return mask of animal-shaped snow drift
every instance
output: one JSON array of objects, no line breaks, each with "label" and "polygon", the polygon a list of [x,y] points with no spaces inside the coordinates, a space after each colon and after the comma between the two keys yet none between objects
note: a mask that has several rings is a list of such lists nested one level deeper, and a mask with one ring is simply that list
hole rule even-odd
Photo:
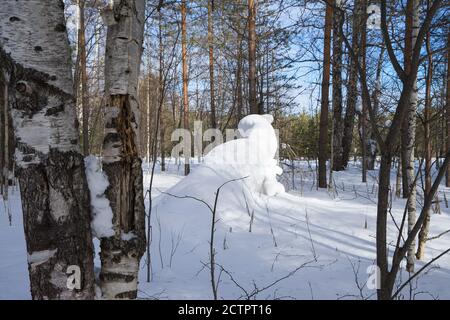
[{"label": "animal-shaped snow drift", "polygon": [[272,196],[285,192],[283,185],[277,181],[276,176],[282,174],[282,168],[279,167],[275,158],[278,147],[277,137],[274,129],[271,124],[274,118],[270,115],[249,115],[239,122],[238,128],[241,138],[229,141],[214,148],[205,157],[205,164],[213,168],[221,168],[237,178],[247,177],[245,180],[246,185],[254,192]]}]

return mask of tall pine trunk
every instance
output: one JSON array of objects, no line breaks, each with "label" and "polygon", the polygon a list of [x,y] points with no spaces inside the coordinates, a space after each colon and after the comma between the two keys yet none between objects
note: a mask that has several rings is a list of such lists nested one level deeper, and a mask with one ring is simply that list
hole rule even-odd
[{"label": "tall pine trunk", "polygon": [[6,114],[5,112],[8,108],[8,102],[7,98],[8,94],[8,85],[6,77],[6,73],[0,71],[0,195],[3,195],[4,189],[4,181],[5,159],[6,154],[5,149],[5,118]]},{"label": "tall pine trunk", "polygon": [[163,28],[162,13],[162,9],[163,8],[159,7],[158,14],[158,23],[159,53],[159,57],[158,84],[158,108],[161,108],[161,113],[159,116],[160,125],[159,123],[160,144],[161,164],[161,171],[163,172],[166,170],[165,165],[165,125],[164,110],[165,102],[164,100],[166,87],[165,89],[164,72],[164,57],[163,36],[162,32]]},{"label": "tall pine trunk", "polygon": [[[16,167],[21,191],[31,293],[32,299],[94,299],[93,248],[90,229],[90,204],[83,157],[80,153],[78,137],[78,128],[73,91],[73,80],[71,74],[70,54],[64,16],[64,5],[62,1],[46,0],[42,1],[14,0],[4,0],[1,5],[0,18],[0,34],[10,40],[3,43],[4,47],[0,51],[0,69],[8,74],[8,96],[16,144]],[[67,277],[74,272],[74,283]]]},{"label": "tall pine trunk", "polygon": [[342,116],[342,49],[343,40],[340,30],[343,18],[343,13],[339,10],[335,10],[333,20],[333,45],[332,68],[332,91],[333,93],[332,98],[333,120],[333,143],[332,148],[334,157],[333,158],[333,170],[338,171],[343,170],[342,163],[342,133],[343,129]]},{"label": "tall pine trunk", "polygon": [[257,7],[256,0],[248,0],[248,55],[249,71],[248,79],[249,85],[248,91],[249,99],[249,106],[251,114],[256,114],[261,113],[258,106],[257,95],[257,85],[256,54],[256,13]]},{"label": "tall pine trunk", "polygon": [[215,95],[214,76],[214,49],[213,40],[214,36],[213,27],[213,9],[214,11],[213,4],[214,6],[213,0],[208,0],[208,36],[209,58],[209,65],[210,87],[210,98],[211,120],[211,128],[217,128],[216,121]]},{"label": "tall pine trunk", "polygon": [[348,82],[346,111],[344,121],[344,125],[342,139],[342,150],[341,163],[340,167],[345,168],[347,167],[353,141],[353,134],[355,119],[357,97],[358,95],[358,72],[357,65],[359,62],[360,55],[361,35],[364,23],[363,18],[365,8],[362,1],[355,1],[353,12],[352,27],[352,48],[357,59],[351,57],[348,69],[349,78]]},{"label": "tall pine trunk", "polygon": [[89,114],[87,94],[87,79],[86,52],[85,29],[85,0],[78,0],[79,15],[78,28],[78,56],[79,65],[77,66],[79,69],[79,86],[76,86],[79,92],[82,109],[82,132],[83,152],[84,156],[89,155]]},{"label": "tall pine trunk", "polygon": [[326,4],[326,10],[324,34],[324,46],[323,67],[322,80],[321,95],[322,93],[321,102],[321,106],[319,130],[319,144],[318,167],[318,184],[319,188],[327,188],[326,165],[328,154],[328,130],[329,96],[330,75],[331,45],[331,32],[333,24],[333,10],[334,0],[330,4]]},{"label": "tall pine trunk", "polygon": [[138,81],[142,50],[145,10],[145,0],[115,0],[113,6],[108,8],[104,12],[108,26],[106,45],[105,78],[106,105],[105,110],[105,135],[103,145],[103,169],[109,179],[109,185],[105,194],[109,201],[113,214],[113,220],[114,236],[101,239],[101,265],[100,282],[103,297],[108,299],[123,298],[136,298],[139,266],[139,262],[145,250],[145,218],[141,161],[139,154],[139,140],[138,129],[140,116],[137,93]]},{"label": "tall pine trunk", "polygon": [[[446,129],[446,147],[447,151],[450,150],[450,28],[448,28],[447,35],[447,65],[446,88],[445,113]],[[446,176],[446,187],[450,187],[450,166],[447,167]]]},{"label": "tall pine trunk", "polygon": [[[369,97],[365,97],[366,92],[363,91],[361,100],[362,104],[361,121],[361,130],[360,128],[361,135],[362,157],[362,182],[367,182],[367,167],[368,141],[367,137],[368,117],[368,108],[367,101]],[[363,71],[364,77],[366,77],[367,70],[366,69],[367,44],[366,29],[366,24],[364,23],[361,29],[362,33],[361,38],[361,44],[360,48],[361,52],[361,67]],[[361,0],[364,8],[367,6],[366,0]]]},{"label": "tall pine trunk", "polygon": [[236,26],[236,59],[236,92],[237,117],[236,126],[243,117],[243,107],[244,109],[243,100],[243,86],[242,82],[243,66],[243,49],[242,51],[243,35],[241,29],[241,18],[240,13],[239,0],[238,0],[235,8]]},{"label": "tall pine trunk", "polygon": [[[187,50],[187,37],[186,14],[187,9],[186,6],[186,1],[182,0],[181,4],[182,28],[182,71],[183,93],[183,121],[184,129],[189,130],[189,110],[188,87],[188,73]],[[190,150],[183,150],[186,152],[185,159],[185,175],[188,175],[190,172],[190,163],[189,165],[190,157]]]}]

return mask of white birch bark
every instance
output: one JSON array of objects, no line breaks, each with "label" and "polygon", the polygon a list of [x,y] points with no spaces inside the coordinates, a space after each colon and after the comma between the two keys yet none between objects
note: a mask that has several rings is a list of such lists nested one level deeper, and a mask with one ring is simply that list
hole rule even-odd
[{"label": "white birch bark", "polygon": [[[408,124],[406,154],[408,166],[406,171],[409,191],[409,200],[407,205],[408,215],[408,234],[412,230],[416,222],[416,187],[414,183],[415,177],[415,145],[416,133],[415,135],[416,127],[416,112],[418,100],[418,96],[417,79],[414,83],[414,87],[411,96],[410,106],[408,114]],[[420,27],[420,21],[419,16],[420,4],[419,0],[413,0],[413,10],[412,39],[412,46],[414,49]],[[416,241],[414,240],[410,246],[407,253],[407,271],[414,272]]]},{"label": "white birch bark", "polygon": [[[90,230],[89,196],[85,175],[83,159],[79,152],[78,137],[78,126],[74,104],[69,45],[66,32],[63,1],[53,0],[30,1],[25,0],[1,0],[0,5],[0,70],[9,74],[9,104],[16,145],[15,160],[21,191],[31,290],[32,299],[92,299],[94,294],[93,251]],[[67,284],[68,276],[66,272],[71,265],[79,267],[81,274],[80,287],[72,291]],[[35,257],[40,257],[38,263]]]},{"label": "white birch bark", "polygon": [[103,146],[103,168],[108,178],[110,186],[105,193],[110,202],[113,213],[113,225],[115,236],[101,239],[101,257],[102,265],[100,277],[103,298],[112,299],[136,298],[139,266],[140,259],[145,251],[145,213],[144,209],[141,161],[139,157],[139,108],[137,95],[139,72],[142,50],[145,13],[145,0],[115,0],[103,11],[103,17],[108,26],[106,49],[105,72],[106,109],[105,120],[105,134]]}]

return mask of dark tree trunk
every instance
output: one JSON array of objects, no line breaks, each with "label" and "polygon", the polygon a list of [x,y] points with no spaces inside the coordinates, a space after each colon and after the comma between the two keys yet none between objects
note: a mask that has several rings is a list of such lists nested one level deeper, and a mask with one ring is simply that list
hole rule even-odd
[{"label": "dark tree trunk", "polygon": [[210,87],[210,97],[211,119],[211,128],[217,128],[216,119],[215,97],[214,74],[214,52],[213,39],[214,35],[213,26],[213,10],[214,12],[213,4],[214,6],[213,0],[208,0],[208,36],[209,58],[209,65]]},{"label": "dark tree trunk", "polygon": [[256,114],[260,113],[257,98],[257,92],[256,83],[257,79],[256,62],[256,13],[257,0],[249,0],[248,3],[248,48],[249,74],[248,79],[249,85],[249,89],[248,89],[250,113],[252,114]]},{"label": "dark tree trunk", "polygon": [[[445,108],[446,130],[446,151],[450,150],[450,30],[448,31],[447,40],[447,66],[446,89],[446,96]],[[446,176],[446,186],[450,188],[450,165],[447,169]]]},{"label": "dark tree trunk", "polygon": [[334,158],[333,161],[333,170],[338,171],[345,169],[342,165],[342,135],[343,131],[342,114],[342,48],[343,40],[340,31],[340,27],[342,22],[343,16],[342,12],[339,10],[335,10],[333,18],[333,45],[332,68],[332,98],[333,120],[333,146],[332,144]]},{"label": "dark tree trunk", "polygon": [[[371,98],[364,95],[368,94],[363,90],[362,95],[362,101],[361,124],[361,130],[362,162],[362,182],[367,182],[367,167],[368,141],[367,137],[368,117],[368,105],[367,101]],[[361,67],[365,76],[367,74],[366,65],[367,44],[366,29],[366,23],[364,23],[361,29],[361,43],[360,47],[361,53]],[[366,0],[361,0],[362,5],[365,9],[367,5]],[[366,21],[365,17],[363,20]],[[366,15],[363,16],[366,17]]]},{"label": "dark tree trunk", "polygon": [[164,116],[165,98],[165,89],[164,72],[164,56],[163,39],[162,28],[163,30],[162,12],[161,7],[158,12],[159,18],[159,30],[158,34],[159,38],[159,71],[158,80],[159,84],[158,89],[158,98],[159,108],[161,109],[161,113],[159,116],[160,125],[159,123],[160,135],[160,143],[161,165],[161,171],[163,172],[166,170],[165,165],[165,120]]},{"label": "dark tree trunk", "polygon": [[236,92],[237,116],[236,127],[243,116],[243,87],[242,83],[243,65],[243,60],[242,39],[243,37],[241,29],[241,18],[239,10],[239,6],[237,4],[236,15],[237,34],[236,39],[236,53],[237,59],[236,64],[237,62],[236,73]]},{"label": "dark tree trunk", "polygon": [[2,72],[0,72],[0,194],[3,194],[4,190],[4,181],[5,159],[6,154],[5,149],[5,109],[7,109],[8,101],[7,95],[8,90],[8,86],[7,79],[4,78],[5,74]]},{"label": "dark tree trunk", "polygon": [[383,300],[390,300],[393,284],[390,282],[387,249],[387,216],[388,214],[387,209],[389,205],[389,197],[390,175],[392,154],[388,153],[383,155],[382,153],[379,176],[379,187],[377,211],[376,241],[377,261],[377,265],[379,269],[381,287],[378,291],[378,299]]},{"label": "dark tree trunk", "polygon": [[85,29],[85,0],[78,0],[79,12],[78,44],[79,64],[78,66],[79,70],[78,74],[80,75],[79,81],[80,80],[78,88],[81,96],[79,100],[81,101],[82,109],[82,132],[83,152],[84,156],[89,156],[89,111],[87,91],[87,79],[86,52]]},{"label": "dark tree trunk", "polygon": [[[375,170],[375,165],[377,154],[377,149],[378,151],[376,137],[370,123],[367,127],[367,136],[368,138],[366,144],[367,164],[367,170]],[[372,97],[374,114],[378,114],[379,105],[381,92],[381,75],[383,63],[383,59],[385,48],[382,46],[379,58],[377,64],[375,84],[375,87],[372,93]]]},{"label": "dark tree trunk", "polygon": [[320,114],[319,137],[318,173],[318,184],[319,188],[327,188],[327,176],[326,164],[328,156],[328,130],[329,96],[330,74],[330,62],[331,33],[333,22],[333,9],[334,1],[331,1],[330,5],[326,4],[326,11],[324,35],[324,48],[323,67],[321,96],[321,110]]},{"label": "dark tree trunk", "polygon": [[363,21],[362,17],[365,9],[363,5],[362,1],[355,1],[355,4],[353,12],[352,29],[352,49],[358,59],[350,58],[348,69],[349,76],[347,94],[347,102],[342,141],[342,148],[341,167],[345,168],[347,167],[353,141],[353,133],[355,120],[356,106],[358,91],[357,85],[358,83],[358,73],[357,64],[359,63],[361,34]]},{"label": "dark tree trunk", "polygon": [[[187,45],[187,37],[186,14],[187,9],[186,6],[186,1],[182,0],[181,5],[182,25],[182,71],[183,93],[183,128],[189,130],[189,110],[188,87],[188,78]],[[190,157],[190,150],[183,150],[187,153],[185,156],[185,165],[184,163],[185,171],[185,175],[188,175],[190,172],[190,163],[189,165]]]}]

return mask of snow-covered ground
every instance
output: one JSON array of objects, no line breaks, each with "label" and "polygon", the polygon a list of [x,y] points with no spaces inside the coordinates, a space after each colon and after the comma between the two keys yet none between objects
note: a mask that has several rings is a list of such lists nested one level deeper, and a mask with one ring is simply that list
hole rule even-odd
[{"label": "snow-covered ground", "polygon": [[[216,263],[215,278],[218,283],[218,297],[226,299],[250,298],[265,299],[347,299],[374,298],[375,290],[368,289],[365,283],[369,276],[366,269],[375,262],[376,171],[369,172],[368,184],[361,183],[361,171],[358,164],[351,164],[347,171],[334,174],[336,193],[316,189],[314,163],[297,162],[294,178],[289,167],[285,166],[281,181],[285,186],[287,193],[271,197],[247,192],[245,179],[229,183],[221,191],[218,198],[216,229],[214,243]],[[192,198],[201,199],[212,207],[216,189],[229,178],[207,171],[193,160],[191,176],[182,177],[184,167],[169,159],[166,173],[161,173],[157,165],[153,195],[151,256],[152,280],[146,283],[146,260],[144,255],[140,277],[139,296],[144,299],[212,299],[212,294],[209,264],[211,213],[206,204]],[[19,191],[10,191],[9,207],[12,213],[11,227],[2,201],[0,204],[0,299],[30,299]],[[440,259],[405,290],[403,298],[428,299],[450,299],[450,255]],[[450,210],[446,207],[443,194],[450,199],[450,190],[442,187],[439,194],[441,214],[432,214],[430,238],[450,229]],[[416,269],[450,246],[450,232],[427,243],[425,261],[417,263]],[[405,201],[394,197],[392,213],[397,221],[401,218]],[[396,237],[396,229],[392,219],[389,224],[390,241]],[[147,187],[150,180],[148,164],[144,164],[144,182]],[[409,276],[403,271],[399,277],[399,282]],[[392,172],[392,183],[394,187],[396,173]]]}]

